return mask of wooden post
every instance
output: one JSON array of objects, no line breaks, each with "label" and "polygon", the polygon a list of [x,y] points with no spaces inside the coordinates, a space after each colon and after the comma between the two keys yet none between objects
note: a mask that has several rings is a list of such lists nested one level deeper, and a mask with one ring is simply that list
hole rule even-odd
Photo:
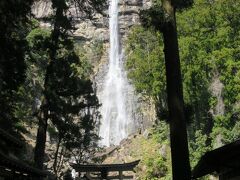
[{"label": "wooden post", "polygon": [[103,168],[101,172],[101,179],[108,179],[107,176],[108,176],[108,172],[107,169]]},{"label": "wooden post", "polygon": [[189,155],[187,133],[186,122],[184,106],[183,96],[182,83],[179,52],[177,32],[175,11],[176,9],[173,5],[175,1],[171,0],[162,0],[163,9],[167,16],[169,20],[165,22],[164,26],[162,30],[164,43],[165,64],[166,70],[167,90],[168,106],[169,114],[170,134],[171,150],[172,164],[172,168],[173,180],[191,180],[191,172],[189,159]]},{"label": "wooden post", "polygon": [[123,180],[123,172],[121,171],[119,171],[119,180]]},{"label": "wooden post", "polygon": [[92,179],[91,178],[90,172],[86,172],[86,176],[88,179]]}]

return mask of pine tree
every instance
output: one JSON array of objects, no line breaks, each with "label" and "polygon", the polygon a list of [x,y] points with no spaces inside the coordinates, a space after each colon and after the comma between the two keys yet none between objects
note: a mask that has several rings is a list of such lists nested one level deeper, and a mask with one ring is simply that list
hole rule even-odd
[{"label": "pine tree", "polygon": [[[34,158],[36,166],[41,169],[43,168],[45,146],[46,140],[46,133],[49,119],[57,119],[61,120],[61,117],[55,118],[60,115],[59,112],[58,105],[65,104],[66,106],[65,108],[66,114],[72,112],[66,112],[71,108],[74,110],[78,110],[85,107],[81,107],[81,104],[77,106],[73,107],[68,107],[65,100],[57,98],[59,95],[70,92],[70,96],[74,96],[74,93],[78,95],[85,92],[82,88],[90,81],[77,82],[71,81],[67,83],[71,83],[69,89],[58,89],[61,90],[65,90],[62,92],[56,92],[58,85],[64,82],[66,83],[66,77],[61,77],[60,79],[55,75],[59,75],[55,68],[60,68],[60,71],[68,70],[69,67],[68,60],[76,60],[76,55],[70,53],[68,57],[61,57],[61,53],[58,52],[62,50],[60,49],[62,43],[68,52],[72,44],[68,38],[68,34],[69,30],[73,29],[72,23],[67,14],[70,5],[75,3],[81,12],[83,14],[90,18],[95,11],[100,11],[104,4],[104,1],[100,0],[95,1],[83,2],[78,0],[72,1],[68,3],[64,0],[52,0],[52,6],[55,12],[55,15],[53,19],[53,29],[51,35],[50,57],[49,62],[47,66],[45,78],[44,83],[44,90],[43,92],[44,96],[42,102],[41,109],[38,116],[39,118],[37,138],[35,150],[35,154]],[[63,72],[60,72],[61,75],[64,75]],[[67,75],[71,77],[71,73]],[[75,92],[71,92],[71,90],[75,90]],[[61,64],[58,62],[62,60]],[[56,85],[56,87],[53,86]]]},{"label": "pine tree", "polygon": [[29,30],[30,25],[29,22],[32,0],[21,1],[13,0],[8,1],[1,1],[0,6],[0,17],[1,15],[0,23],[1,27],[0,28],[0,114],[1,118],[0,121],[1,127],[11,133],[16,133],[16,131],[22,129],[19,124],[19,119],[15,115],[17,92],[24,81],[25,77],[25,73],[26,65],[24,60],[25,54],[27,50],[27,44],[25,38]]}]

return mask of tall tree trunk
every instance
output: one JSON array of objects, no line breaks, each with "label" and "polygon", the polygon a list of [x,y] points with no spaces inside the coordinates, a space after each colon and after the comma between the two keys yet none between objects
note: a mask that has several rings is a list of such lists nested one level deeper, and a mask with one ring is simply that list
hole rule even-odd
[{"label": "tall tree trunk", "polygon": [[166,69],[167,85],[168,105],[169,113],[170,131],[172,164],[172,168],[173,180],[191,180],[191,173],[189,160],[189,156],[187,134],[186,125],[184,111],[184,107],[182,87],[182,83],[181,74],[179,53],[178,46],[177,31],[176,26],[175,9],[171,3],[171,0],[162,0],[163,4],[164,11],[168,14],[168,20],[164,26],[162,32],[163,32],[164,44],[165,63]]},{"label": "tall tree trunk", "polygon": [[[46,134],[47,130],[50,107],[50,97],[49,93],[51,92],[50,84],[50,77],[53,72],[53,63],[55,62],[59,39],[60,33],[60,23],[61,19],[63,16],[63,9],[60,5],[60,7],[57,7],[55,18],[54,28],[52,32],[52,44],[50,52],[50,59],[46,72],[44,86],[44,93],[43,91],[44,99],[41,108],[40,113],[37,136],[35,150],[34,158],[35,166],[40,169],[43,169],[43,167],[45,152]],[[63,0],[62,0],[62,1],[66,2]]]},{"label": "tall tree trunk", "polygon": [[44,95],[41,107],[38,118],[39,120],[38,125],[38,129],[36,143],[34,155],[34,162],[36,167],[40,169],[43,169],[43,167],[45,152],[46,136],[48,124],[50,106],[49,101],[49,93],[50,89],[49,88],[49,84],[50,76],[52,72],[53,61],[50,61],[49,65],[47,67],[44,84],[44,90],[43,95]]},{"label": "tall tree trunk", "polygon": [[43,104],[41,107],[41,109],[38,116],[39,121],[38,124],[38,130],[37,134],[35,150],[34,154],[34,158],[35,166],[40,169],[43,169],[44,158],[45,152],[46,134],[48,122],[47,122],[48,120],[46,107],[46,103],[44,101]]},{"label": "tall tree trunk", "polygon": [[53,168],[56,178],[58,174],[57,164],[58,164],[59,151],[60,145],[62,141],[62,137],[59,136],[58,139],[58,141],[55,153],[54,158]]}]

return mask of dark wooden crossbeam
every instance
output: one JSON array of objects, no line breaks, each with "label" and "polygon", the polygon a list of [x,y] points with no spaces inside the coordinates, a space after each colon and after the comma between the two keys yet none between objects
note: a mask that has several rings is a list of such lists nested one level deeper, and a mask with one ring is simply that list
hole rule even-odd
[{"label": "dark wooden crossbeam", "polygon": [[19,174],[19,176],[22,175],[30,177],[46,177],[48,174],[48,172],[40,170],[36,168],[32,167],[25,163],[19,160],[12,157],[10,157],[6,155],[0,151],[0,172],[1,176],[3,174],[9,175],[7,174]]},{"label": "dark wooden crossbeam", "polygon": [[78,172],[99,172],[108,171],[106,172],[115,171],[133,171],[134,167],[141,161],[139,160],[128,163],[118,164],[72,164],[71,166]]},{"label": "dark wooden crossbeam", "polygon": [[[128,179],[133,179],[133,176],[127,176],[123,175],[123,172],[126,171],[133,171],[136,165],[137,166],[140,161],[141,160],[139,160],[128,163],[118,164],[72,164],[71,166],[78,172],[83,172],[87,173],[85,175],[89,180],[100,179],[109,179],[107,180],[114,179],[121,179],[119,180]],[[119,175],[115,176],[108,176],[108,172],[118,171],[119,173]],[[91,176],[90,172],[100,172],[100,173],[97,177],[95,176]]]},{"label": "dark wooden crossbeam", "polygon": [[[121,179],[121,178],[125,180],[129,179],[133,179],[133,176],[123,176],[125,175],[121,176],[117,175],[118,176],[107,176],[107,178],[108,180],[115,179]],[[99,180],[99,175],[98,177],[94,177],[89,175],[87,175],[87,178],[93,180]]]}]

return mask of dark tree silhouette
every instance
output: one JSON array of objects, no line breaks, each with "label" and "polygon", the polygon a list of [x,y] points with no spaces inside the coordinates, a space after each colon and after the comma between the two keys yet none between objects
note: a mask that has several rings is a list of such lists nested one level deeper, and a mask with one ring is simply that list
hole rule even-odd
[{"label": "dark tree silhouette", "polygon": [[172,156],[172,172],[174,180],[187,180],[191,179],[191,173],[189,159],[189,155],[187,133],[185,113],[184,106],[181,73],[177,34],[176,19],[175,13],[176,9],[180,9],[188,7],[192,4],[192,0],[161,0],[161,3],[157,3],[152,6],[149,10],[143,11],[141,17],[143,25],[148,26],[146,27],[153,26],[157,30],[162,32],[164,41],[164,47],[165,63],[166,71],[168,104],[168,108],[170,128],[171,156]]},{"label": "dark tree silhouette", "polygon": [[175,12],[175,7],[172,5],[170,0],[164,0],[163,3],[163,8],[166,14],[169,14],[170,20],[165,23],[162,29],[163,36],[164,40],[164,48],[165,60],[166,72],[167,84],[168,106],[169,113],[170,133],[171,149],[172,161],[172,165],[173,179],[175,180],[179,179],[180,180],[184,179],[185,180],[191,179],[191,175],[189,159],[188,142],[187,137],[186,122],[184,110],[183,94],[182,87],[182,83],[180,67],[180,60],[179,55],[177,34]]},{"label": "dark tree silhouette", "polygon": [[[52,0],[52,7],[55,11],[55,15],[53,18],[53,30],[51,36],[50,58],[49,63],[47,67],[44,85],[44,92],[43,90],[44,97],[42,101],[41,109],[38,116],[39,121],[38,126],[37,140],[36,142],[34,160],[37,167],[41,169],[43,168],[45,149],[46,138],[46,134],[48,123],[48,119],[51,119],[52,117],[51,111],[55,111],[51,108],[55,107],[52,100],[51,102],[51,98],[54,97],[52,93],[55,91],[51,87],[51,76],[54,76],[55,72],[54,65],[57,60],[57,52],[59,48],[60,44],[59,43],[63,40],[67,40],[69,30],[72,30],[73,28],[71,20],[68,16],[67,13],[70,5],[75,4],[81,13],[85,15],[83,18],[88,18],[92,16],[96,11],[99,12],[103,7],[105,1],[103,0],[82,1],[83,0],[73,0],[67,3],[67,0]],[[70,41],[66,41],[67,44]]]},{"label": "dark tree silhouette", "polygon": [[25,76],[25,72],[26,66],[24,60],[24,56],[27,49],[27,44],[25,38],[27,34],[29,23],[29,17],[31,9],[32,0],[21,1],[15,0],[11,0],[7,1],[1,1],[0,6],[0,70],[0,114],[1,118],[0,121],[1,127],[8,131],[12,133],[18,129],[17,125],[18,119],[14,117],[14,112],[16,104],[16,93],[20,85],[24,82]]}]

